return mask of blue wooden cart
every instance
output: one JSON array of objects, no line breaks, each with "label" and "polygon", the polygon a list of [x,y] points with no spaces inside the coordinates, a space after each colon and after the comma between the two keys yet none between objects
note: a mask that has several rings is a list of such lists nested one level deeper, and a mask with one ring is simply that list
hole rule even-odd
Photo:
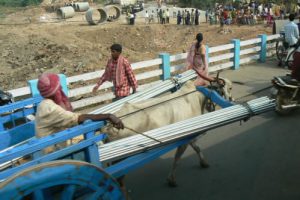
[{"label": "blue wooden cart", "polygon": [[[106,138],[105,133],[95,133],[107,123],[103,121],[96,122],[88,121],[83,124],[77,126],[40,139],[34,138],[34,121],[27,121],[26,116],[35,113],[37,104],[42,100],[39,96],[0,107],[0,171],[0,195],[1,199],[36,199],[40,200],[47,199],[124,199],[115,178],[122,176],[133,170],[146,164],[179,146],[188,142],[201,133],[185,137],[170,143],[162,144],[152,149],[145,149],[144,151],[131,155],[119,162],[115,164],[107,166],[101,161],[101,154],[98,149],[98,143]],[[47,147],[69,140],[80,135],[84,136],[84,140],[76,144],[72,144],[65,148],[46,155],[42,155],[42,150]],[[203,87],[196,88],[207,96],[214,102],[224,108],[233,105],[221,97],[216,92]],[[25,123],[18,125],[16,120],[21,119],[25,119]],[[5,129],[7,122],[13,127]]]}]

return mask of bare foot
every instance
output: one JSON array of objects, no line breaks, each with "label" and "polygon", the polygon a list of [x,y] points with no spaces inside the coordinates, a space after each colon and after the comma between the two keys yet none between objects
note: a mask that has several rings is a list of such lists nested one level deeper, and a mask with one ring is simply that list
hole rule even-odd
[{"label": "bare foot", "polygon": [[205,161],[201,161],[200,164],[201,167],[204,168],[209,168],[211,166]]},{"label": "bare foot", "polygon": [[172,187],[177,187],[178,186],[176,182],[173,178],[168,177],[167,180],[169,186]]}]

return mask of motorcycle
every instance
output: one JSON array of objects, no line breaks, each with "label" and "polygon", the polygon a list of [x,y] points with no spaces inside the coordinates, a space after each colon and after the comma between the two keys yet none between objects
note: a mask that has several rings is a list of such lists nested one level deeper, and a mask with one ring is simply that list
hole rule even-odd
[{"label": "motorcycle", "polygon": [[295,79],[294,79],[289,75],[285,76],[278,76],[273,78],[272,80],[273,88],[271,89],[271,93],[272,97],[276,99],[276,112],[281,115],[285,115],[289,113],[296,108],[300,107],[300,82]]}]

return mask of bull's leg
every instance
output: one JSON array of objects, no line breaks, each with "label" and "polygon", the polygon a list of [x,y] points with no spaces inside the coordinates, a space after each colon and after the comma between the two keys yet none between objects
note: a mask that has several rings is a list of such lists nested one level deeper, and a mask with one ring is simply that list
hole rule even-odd
[{"label": "bull's leg", "polygon": [[200,165],[203,168],[208,168],[209,166],[208,162],[205,159],[203,153],[202,153],[200,148],[196,143],[197,140],[193,140],[188,144],[190,144],[193,149],[194,149],[197,154],[199,159]]},{"label": "bull's leg", "polygon": [[175,172],[178,165],[178,163],[181,157],[185,151],[188,146],[188,144],[184,144],[186,145],[182,145],[178,147],[176,151],[174,160],[172,166],[170,173],[167,179],[169,186],[174,187],[178,186],[177,185],[175,178]]}]

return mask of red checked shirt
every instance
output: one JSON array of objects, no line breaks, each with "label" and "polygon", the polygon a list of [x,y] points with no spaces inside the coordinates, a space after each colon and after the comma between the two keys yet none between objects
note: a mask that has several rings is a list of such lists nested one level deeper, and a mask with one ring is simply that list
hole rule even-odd
[{"label": "red checked shirt", "polygon": [[116,97],[124,97],[129,95],[130,93],[130,88],[131,86],[134,90],[138,87],[137,82],[130,64],[126,58],[124,62],[121,75],[122,83],[124,84],[120,85],[122,86],[116,87],[116,76],[117,60],[113,60],[113,62],[108,62],[104,73],[100,79],[99,80],[97,84],[99,87],[103,82],[108,81],[112,81],[114,86],[114,92]]}]

